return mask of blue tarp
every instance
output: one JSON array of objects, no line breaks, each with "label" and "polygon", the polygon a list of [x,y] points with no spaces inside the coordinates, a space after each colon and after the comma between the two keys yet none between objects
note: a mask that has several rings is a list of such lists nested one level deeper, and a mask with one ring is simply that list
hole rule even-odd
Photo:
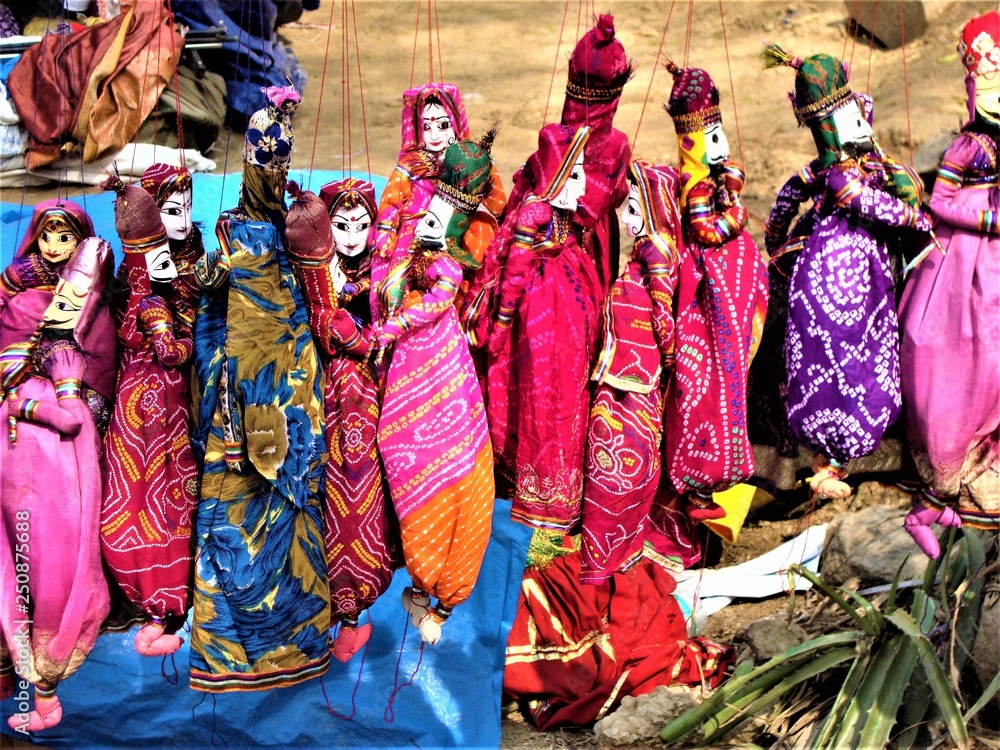
[{"label": "blue tarp", "polygon": [[[344,747],[371,748],[498,747],[500,740],[500,704],[506,639],[516,611],[531,529],[510,520],[510,501],[497,499],[493,522],[493,532],[479,581],[469,601],[455,609],[437,646],[420,648],[420,637],[401,607],[400,594],[409,581],[404,569],[398,572],[389,591],[369,610],[374,632],[366,655],[358,654],[346,666],[334,660],[327,676],[281,690],[211,696],[188,689],[188,643],[175,656],[177,684],[170,684],[160,671],[175,675],[170,660],[138,657],[133,646],[135,631],[102,634],[85,664],[58,688],[65,712],[61,724],[30,739],[51,748],[184,747],[240,749],[255,747]],[[240,175],[221,176],[195,175],[194,219],[205,223],[206,248],[217,246],[212,229],[220,209],[236,205]],[[0,203],[3,266],[10,262],[19,234],[25,232],[32,207]],[[98,233],[119,247],[113,224],[112,194],[90,192],[85,201]],[[316,172],[311,177],[293,170],[290,177],[315,190],[341,173]],[[6,718],[17,710],[14,698],[0,703],[0,732],[21,738],[7,727]],[[324,690],[333,710],[352,719],[337,719],[328,711]],[[415,677],[390,701],[395,687],[406,684],[415,670]],[[378,192],[384,187],[385,178],[373,177]]]}]

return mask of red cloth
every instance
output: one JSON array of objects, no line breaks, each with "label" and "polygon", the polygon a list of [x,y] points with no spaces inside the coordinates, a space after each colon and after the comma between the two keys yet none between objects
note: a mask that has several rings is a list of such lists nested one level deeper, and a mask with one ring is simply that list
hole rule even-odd
[{"label": "red cloth", "polygon": [[629,573],[618,573],[600,586],[580,585],[581,557],[575,553],[555,560],[545,568],[528,570],[522,583],[522,596],[508,641],[503,690],[508,700],[540,700],[532,716],[539,730],[573,726],[587,726],[617,708],[624,696],[647,694],[660,685],[705,683],[713,688],[721,682],[732,659],[731,649],[703,638],[687,639],[684,617],[676,600],[671,595],[677,585],[669,572],[645,558]]}]

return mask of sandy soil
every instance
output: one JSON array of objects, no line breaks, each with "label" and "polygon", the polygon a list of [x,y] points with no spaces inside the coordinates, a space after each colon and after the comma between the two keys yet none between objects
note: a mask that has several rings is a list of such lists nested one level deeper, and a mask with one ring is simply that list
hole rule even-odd
[{"label": "sandy soil", "polygon": [[[762,246],[762,224],[777,190],[789,175],[816,155],[809,131],[797,128],[786,95],[794,83],[791,69],[760,70],[761,39],[773,40],[798,57],[825,51],[851,61],[853,89],[870,93],[875,99],[875,130],[887,152],[905,161],[935,135],[958,128],[965,111],[962,67],[954,47],[965,19],[996,7],[995,0],[925,1],[929,30],[902,50],[882,50],[845,34],[849,2],[764,2],[729,0],[691,2],[609,0],[595,8],[592,0],[479,2],[438,0],[433,66],[462,89],[473,133],[481,133],[496,119],[503,125],[493,152],[505,183],[535,147],[538,128],[560,116],[568,57],[576,40],[589,26],[590,12],[610,10],[617,19],[618,36],[637,63],[637,74],[623,94],[615,125],[633,138],[636,157],[669,164],[678,158],[673,126],[661,105],[668,97],[671,78],[656,62],[659,46],[677,62],[706,68],[721,88],[724,123],[735,160],[744,162],[749,179],[744,197],[754,216],[751,229]],[[341,52],[343,41],[342,4],[324,0],[321,9],[282,29],[311,77],[296,119],[295,167],[368,169],[386,176],[394,166],[399,143],[400,96],[404,89],[429,77],[425,2],[414,47],[417,3],[364,0],[349,8],[356,15],[364,90],[364,112],[358,92],[357,64],[352,62],[351,127],[344,133]],[[714,551],[720,564],[734,564],[771,549],[801,531],[808,522],[820,523],[873,502],[905,503],[905,498],[867,485],[854,498],[779,520],[750,522],[735,543]],[[593,734],[569,732],[537,733],[516,714],[504,720],[504,748],[570,748],[594,746]],[[780,598],[728,607],[710,620],[709,636],[728,642],[746,623],[765,615],[802,607],[802,599]],[[225,138],[212,157],[231,171],[238,170],[241,137],[232,137],[227,160]],[[55,194],[54,190],[28,190],[24,200],[31,204]],[[2,200],[21,201],[21,190],[0,193]],[[353,39],[354,17],[347,22]]]}]

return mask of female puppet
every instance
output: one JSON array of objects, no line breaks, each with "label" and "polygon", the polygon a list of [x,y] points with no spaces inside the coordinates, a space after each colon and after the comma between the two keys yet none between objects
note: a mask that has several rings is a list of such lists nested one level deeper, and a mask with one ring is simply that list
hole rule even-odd
[{"label": "female puppet", "polygon": [[[460,93],[456,86],[446,83],[431,83],[403,92],[402,143],[397,166],[390,176],[379,205],[372,265],[372,283],[376,289],[381,285],[390,267],[407,257],[417,222],[433,196],[445,149],[458,140],[469,140],[471,136]],[[490,164],[490,189],[479,205],[463,243],[448,247],[463,270],[458,302],[464,294],[469,281],[480,267],[487,247],[495,234],[497,220],[503,213],[506,201],[498,171]],[[382,322],[391,311],[382,310],[378,295],[371,295],[373,321]]]},{"label": "female puppet", "polygon": [[64,268],[48,309],[34,321],[34,330],[26,340],[8,345],[0,354],[0,372],[6,397],[0,408],[6,434],[0,442],[0,502],[4,527],[0,539],[0,631],[18,674],[35,686],[35,709],[28,714],[15,714],[7,719],[11,728],[35,732],[55,726],[62,718],[62,707],[55,693],[58,684],[77,670],[92,648],[110,603],[101,561],[99,539],[101,488],[99,463],[100,441],[93,414],[81,395],[91,373],[101,376],[108,364],[98,361],[109,349],[96,343],[107,337],[114,344],[114,327],[101,295],[111,276],[113,259],[109,243],[94,237],[83,240]]},{"label": "female puppet", "polygon": [[197,546],[191,657],[191,688],[212,692],[259,690],[288,686],[325,673],[329,663],[329,586],[325,556],[321,487],[325,450],[321,365],[310,333],[305,302],[286,256],[284,233],[286,211],[283,198],[292,142],[290,116],[299,103],[299,95],[291,87],[267,89],[268,106],[253,115],[247,129],[240,202],[236,209],[223,213],[216,228],[221,250],[205,256],[196,268],[196,279],[207,290],[196,323],[195,352],[200,400],[193,438],[205,457],[196,524]]},{"label": "female puppet", "polygon": [[892,276],[889,263],[889,245],[898,242],[900,228],[915,228],[919,234],[930,232],[930,222],[914,207],[897,197],[903,186],[891,184],[885,169],[865,155],[876,152],[871,129],[858,99],[850,90],[845,66],[835,57],[819,53],[804,60],[793,58],[773,44],[765,48],[765,65],[785,64],[797,69],[793,105],[798,123],[809,126],[817,146],[825,189],[812,230],[795,264],[790,283],[785,354],[787,372],[789,425],[798,440],[816,453],[811,481],[812,494],[827,497],[846,497],[852,489],[843,481],[848,460],[871,453],[900,411],[898,330]]},{"label": "female puppet", "polygon": [[906,520],[906,527],[926,554],[935,558],[940,554],[936,537],[927,527],[932,521],[957,526],[956,510],[962,524],[996,531],[1000,526],[1000,252],[1000,48],[1000,13],[993,11],[966,23],[959,49],[968,72],[970,120],[945,154],[929,204],[938,221],[935,228],[942,249],[932,251],[913,269],[900,305],[902,386],[911,447],[925,487]]},{"label": "female puppet", "polygon": [[677,202],[678,174],[674,167],[653,166],[637,160],[629,169],[629,196],[621,217],[627,234],[634,239],[632,255],[621,277],[612,285],[604,310],[604,340],[592,378],[597,384],[590,411],[583,502],[582,582],[599,584],[617,571],[630,569],[641,557],[647,520],[661,474],[661,445],[665,391],[663,385],[674,362],[674,297],[682,239],[681,217]]},{"label": "female puppet", "polygon": [[723,516],[726,512],[712,500],[712,493],[726,490],[752,476],[754,467],[747,425],[747,383],[749,367],[759,341],[767,306],[767,271],[758,249],[745,227],[749,216],[739,197],[745,179],[741,169],[729,161],[728,143],[722,129],[718,90],[707,72],[696,68],[681,69],[668,62],[674,82],[666,108],[675,124],[681,159],[680,203],[687,242],[680,266],[675,302],[676,308],[674,379],[667,400],[664,458],[672,487],[687,499],[689,517],[696,522]]},{"label": "female puppet", "polygon": [[[392,499],[399,520],[404,560],[414,586],[403,591],[403,604],[425,642],[433,644],[441,637],[441,627],[455,606],[467,600],[476,582],[490,535],[494,497],[493,460],[482,396],[454,303],[462,278],[460,266],[446,249],[449,240],[461,239],[478,207],[490,190],[490,135],[479,144],[463,139],[446,149],[443,161],[447,166],[416,230],[407,255],[396,261],[379,290],[384,308],[392,312],[376,336],[380,348],[392,346],[377,437]],[[431,595],[439,601],[431,608]]]},{"label": "female puppet", "polygon": [[177,273],[155,199],[137,185],[126,187],[114,177],[104,185],[119,192],[115,207],[117,230],[126,254],[118,275],[127,288],[115,311],[121,350],[117,397],[102,456],[104,491],[101,513],[101,542],[105,561],[118,585],[148,620],[135,635],[135,648],[143,656],[157,656],[175,652],[183,642],[174,632],[183,625],[190,604],[193,551],[191,541],[192,518],[197,498],[197,470],[189,439],[189,393],[186,364],[190,359],[193,346],[190,323],[178,321],[178,296],[172,285]]},{"label": "female puppet", "polygon": [[601,288],[592,259],[583,251],[570,230],[570,220],[587,183],[581,160],[590,129],[574,130],[555,123],[540,130],[537,159],[540,170],[534,192],[521,204],[498,291],[499,306],[488,344],[489,415],[491,433],[504,452],[504,470],[510,473],[514,484],[512,517],[534,526],[569,531],[581,515],[584,456],[590,400],[589,377],[597,343]]},{"label": "female puppet", "polygon": [[326,441],[329,453],[324,484],[327,559],[331,594],[331,615],[340,628],[333,642],[332,655],[343,663],[366,644],[371,634],[371,623],[359,625],[358,618],[388,588],[398,554],[394,517],[388,509],[376,439],[379,411],[378,387],[367,359],[371,337],[369,294],[370,242],[375,204],[373,185],[350,177],[324,186],[319,198],[290,182],[289,191],[295,200],[288,213],[286,233],[290,258],[309,309],[310,326],[325,366]]}]

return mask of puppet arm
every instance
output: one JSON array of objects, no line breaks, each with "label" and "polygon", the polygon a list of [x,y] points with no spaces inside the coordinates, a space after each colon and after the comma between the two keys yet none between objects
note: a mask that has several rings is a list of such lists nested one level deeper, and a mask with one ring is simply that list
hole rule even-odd
[{"label": "puppet arm", "polygon": [[408,294],[399,310],[388,318],[378,335],[378,341],[381,346],[385,346],[401,337],[405,333],[428,325],[452,308],[462,279],[462,273],[460,265],[447,255],[442,254],[431,263],[425,272],[426,278],[433,283],[429,290],[418,294],[412,293]]},{"label": "puppet arm", "polygon": [[162,297],[152,295],[144,298],[140,303],[139,317],[144,328],[150,334],[157,357],[164,366],[176,366],[184,363],[190,358],[193,350],[193,342],[191,338],[175,337],[173,316]]},{"label": "puppet arm", "polygon": [[793,220],[798,214],[801,204],[813,196],[816,177],[813,171],[815,161],[790,177],[779,191],[765,226],[765,246],[769,256],[773,256],[787,242],[789,229]]},{"label": "puppet arm", "polygon": [[861,172],[856,162],[846,161],[830,167],[826,177],[826,187],[829,194],[836,204],[870,220],[887,226],[910,227],[922,232],[930,232],[932,228],[930,220],[918,209],[885,191],[871,187],[863,182]]},{"label": "puppet arm", "polygon": [[961,134],[945,153],[933,190],[930,203],[931,212],[939,219],[958,227],[994,235],[1000,234],[1000,224],[998,220],[999,206],[992,209],[980,210],[969,208],[955,200],[962,186],[964,174],[972,164],[981,147],[973,138]]},{"label": "puppet arm", "polygon": [[728,206],[721,211],[715,211],[716,187],[711,180],[705,179],[693,187],[688,194],[688,214],[691,237],[696,242],[704,246],[717,246],[723,244],[732,236],[743,229],[747,225],[748,215],[746,208],[740,204]]}]

